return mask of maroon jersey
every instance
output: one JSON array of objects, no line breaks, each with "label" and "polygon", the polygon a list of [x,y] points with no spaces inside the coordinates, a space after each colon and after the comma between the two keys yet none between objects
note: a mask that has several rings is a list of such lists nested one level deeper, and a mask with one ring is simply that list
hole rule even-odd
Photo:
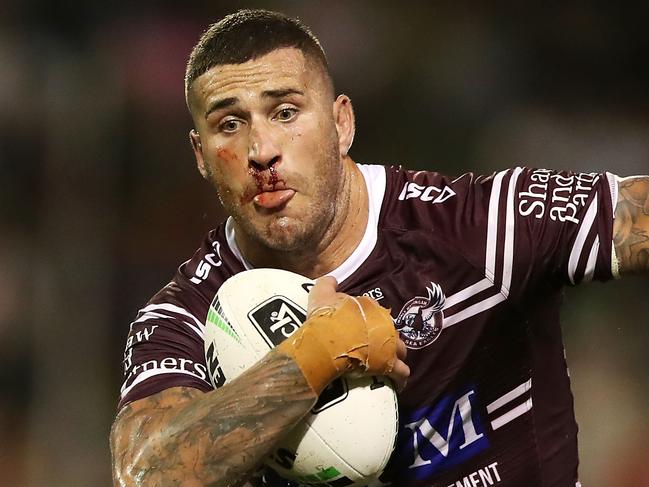
[{"label": "maroon jersey", "polygon": [[[454,180],[437,173],[360,165],[370,197],[368,226],[361,242],[348,259],[330,274],[339,279],[339,289],[349,294],[370,296],[392,311],[395,325],[409,350],[407,361],[413,374],[400,397],[400,429],[397,446],[380,485],[448,487],[577,487],[577,431],[559,321],[563,285],[613,278],[616,272],[612,244],[613,211],[617,196],[616,177],[610,174],[576,173],[524,168],[510,169],[484,178],[466,174]],[[229,220],[208,234],[199,251],[180,267],[173,281],[157,293],[132,323],[125,354],[125,378],[119,406],[173,386],[188,386],[207,391],[224,383],[218,367],[208,372],[202,335],[207,311],[220,285],[229,277],[250,267],[237,248]],[[267,485],[291,485],[269,472],[265,477]]]}]

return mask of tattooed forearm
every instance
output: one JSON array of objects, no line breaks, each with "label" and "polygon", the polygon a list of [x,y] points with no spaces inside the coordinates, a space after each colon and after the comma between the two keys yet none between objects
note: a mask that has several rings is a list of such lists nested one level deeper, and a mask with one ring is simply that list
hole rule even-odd
[{"label": "tattooed forearm", "polygon": [[117,417],[111,433],[114,478],[116,485],[125,486],[144,485],[149,486],[233,486],[246,477],[272,449],[273,445],[313,406],[317,398],[293,360],[273,350],[259,363],[222,388],[205,394],[190,388],[174,388],[135,402],[125,407]]},{"label": "tattooed forearm", "polygon": [[620,273],[636,273],[649,271],[649,176],[645,177],[634,177],[626,178],[620,181],[618,202],[615,214],[614,235],[614,244],[620,267]]}]

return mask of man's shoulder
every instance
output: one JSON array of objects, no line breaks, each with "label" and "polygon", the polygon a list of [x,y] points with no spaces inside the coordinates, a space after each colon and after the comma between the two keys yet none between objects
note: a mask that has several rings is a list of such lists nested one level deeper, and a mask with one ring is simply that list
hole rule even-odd
[{"label": "man's shoulder", "polygon": [[[381,219],[383,224],[390,226],[404,226],[410,228],[422,225],[428,226],[435,221],[440,222],[440,215],[455,215],[459,212],[471,211],[476,207],[487,207],[491,176],[476,175],[470,172],[455,176],[436,171],[409,169],[399,165],[387,165],[385,166],[368,166],[373,174],[382,172],[384,181],[381,197]],[[370,198],[378,196],[370,183]],[[367,181],[369,172],[366,167],[364,173]]]},{"label": "man's shoulder", "polygon": [[202,314],[207,308],[220,286],[231,276],[245,269],[240,259],[230,247],[226,233],[226,226],[224,222],[207,233],[191,257],[180,265],[171,281],[153,296],[148,305],[165,303],[191,309],[194,314]]}]

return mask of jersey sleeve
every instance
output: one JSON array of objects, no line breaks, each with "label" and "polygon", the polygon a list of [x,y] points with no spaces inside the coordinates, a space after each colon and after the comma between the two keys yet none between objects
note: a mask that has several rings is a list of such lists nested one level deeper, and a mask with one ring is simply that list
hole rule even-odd
[{"label": "jersey sleeve", "polygon": [[484,271],[487,278],[505,290],[512,286],[525,286],[536,280],[543,279],[561,285],[573,285],[593,280],[606,280],[617,276],[616,263],[613,247],[613,219],[617,197],[617,177],[609,173],[582,173],[518,167],[495,173],[489,176],[478,176],[468,173],[454,179],[433,172],[395,171],[391,200],[407,205],[407,209],[399,212],[400,218],[410,227],[427,228],[463,253],[466,260]]},{"label": "jersey sleeve", "polygon": [[[539,169],[518,168],[505,173],[500,173],[493,178],[499,178],[499,201],[505,200],[504,209],[499,204],[499,214],[512,229],[505,228],[505,251],[512,251],[519,255],[514,257],[514,262],[529,263],[531,273],[536,273],[539,277],[565,284],[573,285],[594,280],[606,280],[616,277],[615,260],[613,256],[613,226],[615,206],[617,201],[617,178],[609,173],[580,173]],[[515,240],[510,243],[507,238]]]},{"label": "jersey sleeve", "polygon": [[526,288],[534,282],[544,281],[558,285],[574,285],[593,280],[606,280],[616,277],[615,261],[613,247],[613,225],[615,206],[617,199],[617,178],[609,173],[581,173],[543,169],[515,168],[476,179],[466,193],[475,197],[465,210],[481,224],[472,227],[483,235],[473,237],[472,242],[484,242],[484,251],[477,252],[474,244],[465,244],[472,254],[484,254],[485,273],[488,278],[500,281],[506,294],[511,287]]},{"label": "jersey sleeve", "polygon": [[203,391],[211,390],[204,353],[203,322],[198,318],[196,310],[202,309],[201,302],[187,290],[183,290],[176,281],[172,281],[155,296],[145,307],[140,310],[131,325],[126,344],[123,362],[124,368],[124,382],[121,388],[118,409],[132,401],[146,397],[171,387],[183,386],[196,388]]},{"label": "jersey sleeve", "polygon": [[124,377],[118,409],[132,401],[146,397],[172,387],[191,387],[206,392],[221,386],[223,381],[217,361],[207,366],[204,334],[206,318],[210,304],[223,282],[233,275],[243,270],[243,263],[227,248],[224,223],[216,229],[210,231],[192,257],[180,266],[172,281],[155,295],[137,314],[130,326],[123,359]]}]

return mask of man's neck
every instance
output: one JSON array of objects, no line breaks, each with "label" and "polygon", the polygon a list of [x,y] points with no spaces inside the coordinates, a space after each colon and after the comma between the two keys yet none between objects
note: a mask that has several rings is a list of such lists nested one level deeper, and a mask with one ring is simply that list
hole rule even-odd
[{"label": "man's neck", "polygon": [[241,234],[237,233],[237,225],[234,226],[237,243],[244,257],[256,267],[276,267],[288,270],[305,276],[314,279],[329,273],[339,267],[354,251],[360,243],[365,233],[369,212],[369,199],[367,187],[363,175],[351,158],[345,158],[343,165],[343,183],[336,211],[330,225],[326,228],[322,237],[311,247],[299,250],[283,251],[266,248],[262,250],[256,245],[254,252],[250,252],[250,244],[241,238]]}]

